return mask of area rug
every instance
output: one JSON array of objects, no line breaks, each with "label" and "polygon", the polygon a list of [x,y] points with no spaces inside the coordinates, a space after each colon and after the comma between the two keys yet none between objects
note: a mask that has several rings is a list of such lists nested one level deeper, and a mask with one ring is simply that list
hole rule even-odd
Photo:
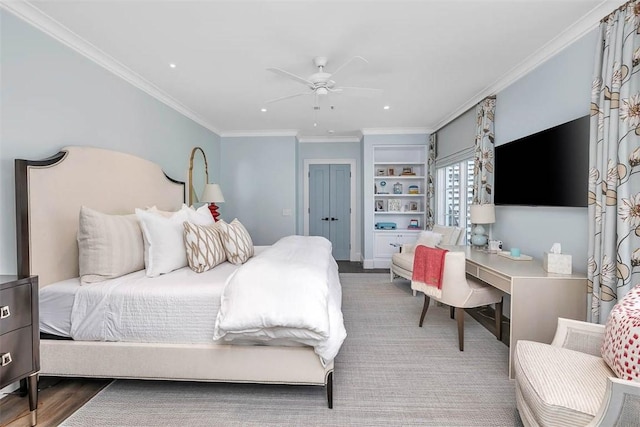
[{"label": "area rug", "polygon": [[64,426],[416,426],[522,426],[515,405],[514,381],[508,379],[508,348],[467,314],[465,320],[465,351],[459,352],[456,322],[449,318],[449,308],[433,305],[429,308],[423,328],[417,326],[424,298],[412,296],[408,281],[400,280],[390,283],[388,274],[341,274],[343,289],[343,310],[348,336],[335,362],[334,387],[334,409],[327,409],[324,387],[120,380],[113,382],[64,422]]}]

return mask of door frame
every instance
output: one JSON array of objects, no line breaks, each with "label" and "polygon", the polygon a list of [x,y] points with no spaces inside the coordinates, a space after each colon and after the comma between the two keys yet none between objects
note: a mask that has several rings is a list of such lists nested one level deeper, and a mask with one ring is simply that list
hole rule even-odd
[{"label": "door frame", "polygon": [[356,256],[355,249],[355,218],[356,214],[355,210],[356,202],[356,159],[304,159],[304,166],[303,187],[304,197],[304,230],[303,232],[305,236],[309,236],[309,177],[310,165],[317,164],[350,164],[350,174],[351,172],[350,183],[350,246],[349,255],[350,261],[359,261]]}]

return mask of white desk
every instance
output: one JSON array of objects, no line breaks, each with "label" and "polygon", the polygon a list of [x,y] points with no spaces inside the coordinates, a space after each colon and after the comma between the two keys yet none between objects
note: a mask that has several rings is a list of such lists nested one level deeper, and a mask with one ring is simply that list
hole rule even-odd
[{"label": "white desk", "polygon": [[466,246],[439,246],[450,251],[464,251],[466,258],[466,273],[499,289],[511,297],[510,312],[510,335],[509,366],[510,379],[514,377],[513,359],[516,342],[522,339],[547,343],[551,343],[555,333],[558,317],[586,321],[587,299],[587,280],[584,275],[576,274],[568,275],[548,273],[543,269],[541,261],[535,259],[528,261],[513,260],[496,254],[491,254]]}]

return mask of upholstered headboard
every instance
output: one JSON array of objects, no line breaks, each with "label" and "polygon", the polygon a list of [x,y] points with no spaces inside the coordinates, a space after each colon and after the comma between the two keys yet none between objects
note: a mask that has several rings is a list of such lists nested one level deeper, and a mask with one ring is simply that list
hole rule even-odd
[{"label": "upholstered headboard", "polygon": [[18,275],[38,275],[40,286],[78,276],[78,248],[76,239],[80,209],[83,205],[107,214],[132,214],[137,207],[157,206],[160,210],[178,210],[185,199],[184,183],[168,178],[159,166],[152,162],[129,154],[91,147],[72,146],[64,148],[54,156],[44,160],[34,161],[15,159],[15,166]]}]

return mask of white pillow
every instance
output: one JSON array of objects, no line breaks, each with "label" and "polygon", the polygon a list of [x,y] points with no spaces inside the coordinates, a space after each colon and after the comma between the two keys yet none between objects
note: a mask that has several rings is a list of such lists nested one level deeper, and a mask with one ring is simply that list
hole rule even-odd
[{"label": "white pillow", "polygon": [[144,257],[147,277],[155,277],[183,267],[187,265],[186,251],[183,241],[183,223],[188,220],[188,208],[175,212],[171,217],[167,218],[156,212],[139,209],[135,210],[144,238]]},{"label": "white pillow", "polygon": [[79,271],[81,283],[94,283],[121,276],[136,271],[144,269],[144,251],[143,236],[135,215],[110,215],[82,206],[79,215],[79,225],[77,237],[79,253]]},{"label": "white pillow", "polygon": [[218,221],[217,225],[219,232],[219,234],[224,246],[227,259],[231,264],[242,264],[254,255],[254,248],[252,240],[248,232],[238,219],[236,218],[229,224],[222,220]]},{"label": "white pillow", "polygon": [[417,240],[416,245],[421,245],[434,248],[441,242],[443,238],[442,234],[431,231],[425,230],[420,233]]},{"label": "white pillow", "polygon": [[188,221],[193,224],[205,226],[214,225],[215,221],[207,205],[204,205],[196,209],[183,205],[183,209],[187,209],[188,217]]}]

